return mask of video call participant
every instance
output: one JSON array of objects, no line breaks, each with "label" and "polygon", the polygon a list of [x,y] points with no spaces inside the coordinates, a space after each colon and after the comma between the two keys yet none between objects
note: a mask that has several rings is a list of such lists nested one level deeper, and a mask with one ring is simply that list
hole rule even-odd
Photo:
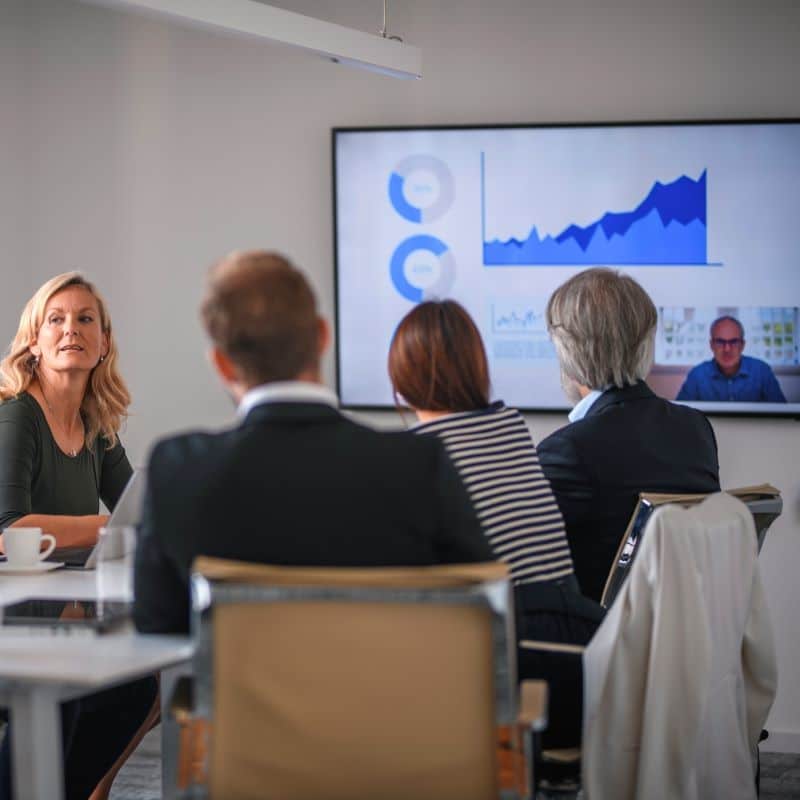
[{"label": "video call participant", "polygon": [[732,316],[721,316],[710,325],[710,347],[714,358],[696,366],[690,371],[677,396],[677,401],[718,401],[786,403],[786,399],[770,366],[762,360],[742,355],[745,344],[745,333],[742,324]]},{"label": "video call participant", "polygon": [[[0,369],[0,527],[34,526],[56,536],[59,547],[93,545],[108,516],[98,514],[100,498],[112,510],[133,470],[117,435],[131,399],[117,366],[118,355],[107,306],[93,285],[75,271],[55,276],[40,287],[24,307],[16,334]],[[65,790],[66,800],[85,800],[104,779],[94,798],[104,797],[122,758],[148,726],[143,724],[155,700],[157,689],[155,678],[147,678],[62,704]],[[10,738],[15,724],[13,718],[0,750],[0,798],[11,798]]]},{"label": "video call participant", "polygon": [[222,382],[238,407],[239,426],[220,433],[191,433],[164,440],[155,446],[150,459],[147,490],[135,564],[135,621],[139,630],[153,632],[188,632],[190,613],[189,568],[197,554],[280,565],[327,566],[408,566],[493,560],[491,552],[462,484],[442,445],[433,438],[373,431],[346,418],[337,409],[337,397],[321,384],[320,359],[329,342],[329,327],[319,315],[312,290],[302,274],[283,257],[267,252],[232,253],[212,269],[201,315],[211,342],[211,359]]},{"label": "video call participant", "polygon": [[[396,399],[410,405],[420,423],[411,429],[415,434],[440,438],[461,475],[496,558],[508,563],[514,585],[518,639],[587,645],[603,617],[603,608],[579,593],[562,516],[539,464],[535,445],[521,413],[499,401],[489,403],[490,379],[484,344],[474,322],[465,309],[453,300],[423,302],[410,311],[399,324],[390,345],[388,368]],[[544,737],[547,747],[566,747],[580,744],[582,677],[579,663],[570,671],[561,658],[553,659],[549,653],[535,653],[522,649],[517,670],[520,678],[545,678],[549,684],[549,725]]]},{"label": "video call participant", "polygon": [[711,492],[720,490],[716,439],[709,421],[699,411],[658,398],[644,382],[653,362],[657,312],[647,293],[630,277],[602,267],[581,271],[556,290],[548,303],[545,319],[558,356],[566,395],[575,406],[569,415],[570,423],[541,441],[538,448],[540,463],[551,484],[564,519],[581,592],[599,602],[618,547],[641,492]]}]

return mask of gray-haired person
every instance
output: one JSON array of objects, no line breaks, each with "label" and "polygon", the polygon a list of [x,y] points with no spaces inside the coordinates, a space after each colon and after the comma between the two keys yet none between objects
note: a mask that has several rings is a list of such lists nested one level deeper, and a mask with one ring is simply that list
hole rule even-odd
[{"label": "gray-haired person", "polygon": [[574,407],[569,415],[570,423],[543,440],[538,447],[540,463],[550,482],[565,522],[577,578],[584,595],[599,601],[617,549],[640,492],[709,492],[719,490],[719,471],[716,440],[710,423],[701,412],[658,398],[644,382],[653,362],[657,312],[649,296],[633,278],[607,268],[594,268],[578,273],[557,289],[548,302],[546,314],[547,325],[559,359],[563,387]]}]

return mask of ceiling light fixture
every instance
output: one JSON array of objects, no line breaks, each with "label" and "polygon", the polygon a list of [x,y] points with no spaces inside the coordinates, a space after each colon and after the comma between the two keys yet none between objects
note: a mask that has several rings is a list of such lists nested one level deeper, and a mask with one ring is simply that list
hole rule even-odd
[{"label": "ceiling light fixture", "polygon": [[122,8],[165,17],[194,26],[236,34],[255,37],[295,47],[330,59],[335,62],[364,69],[399,78],[421,78],[422,53],[420,49],[386,35],[386,6],[384,2],[384,26],[379,36],[282,9],[253,0],[84,0],[95,4]]}]

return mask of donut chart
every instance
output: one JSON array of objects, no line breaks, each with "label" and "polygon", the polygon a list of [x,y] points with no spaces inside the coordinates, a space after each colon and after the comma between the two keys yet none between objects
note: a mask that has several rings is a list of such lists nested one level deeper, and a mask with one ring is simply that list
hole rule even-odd
[{"label": "donut chart", "polygon": [[424,155],[412,155],[400,161],[390,175],[388,187],[389,199],[396,212],[406,220],[416,223],[429,223],[441,217],[451,207],[454,197],[454,183],[452,174],[444,162],[432,156]]},{"label": "donut chart", "polygon": [[401,295],[412,302],[417,303],[427,299],[446,295],[452,284],[455,274],[455,260],[448,246],[438,238],[428,235],[417,235],[404,240],[393,253],[390,264],[390,273],[393,284]]}]

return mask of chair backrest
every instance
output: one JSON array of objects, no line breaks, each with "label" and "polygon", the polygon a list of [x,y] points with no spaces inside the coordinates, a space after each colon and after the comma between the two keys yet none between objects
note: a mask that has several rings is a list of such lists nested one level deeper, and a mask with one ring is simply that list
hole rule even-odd
[{"label": "chair backrest", "polygon": [[776,678],[774,646],[758,567],[756,538],[752,514],[741,501],[720,492],[689,508],[669,505],[657,509],[650,518],[637,558],[618,596],[584,654],[585,701],[583,739],[583,787],[593,800],[653,797],[755,799],[755,746],[775,694]]},{"label": "chair backrest", "polygon": [[489,564],[402,569],[386,568],[352,569],[282,568],[201,558],[196,563],[193,578],[193,627],[198,640],[195,711],[212,719],[209,778],[210,796],[219,799],[274,798],[281,800],[451,798],[459,800],[497,798],[497,725],[507,725],[517,717],[513,617],[505,565]]},{"label": "chair backrest", "polygon": [[[689,508],[702,502],[710,494],[691,494],[641,493],[628,525],[622,537],[616,554],[610,569],[601,599],[601,604],[606,608],[611,606],[632,566],[648,521],[655,508],[668,504],[676,504]],[[767,531],[776,518],[781,514],[783,505],[779,490],[768,484],[725,490],[729,494],[741,500],[748,508],[753,518],[759,552],[763,544]]]}]

